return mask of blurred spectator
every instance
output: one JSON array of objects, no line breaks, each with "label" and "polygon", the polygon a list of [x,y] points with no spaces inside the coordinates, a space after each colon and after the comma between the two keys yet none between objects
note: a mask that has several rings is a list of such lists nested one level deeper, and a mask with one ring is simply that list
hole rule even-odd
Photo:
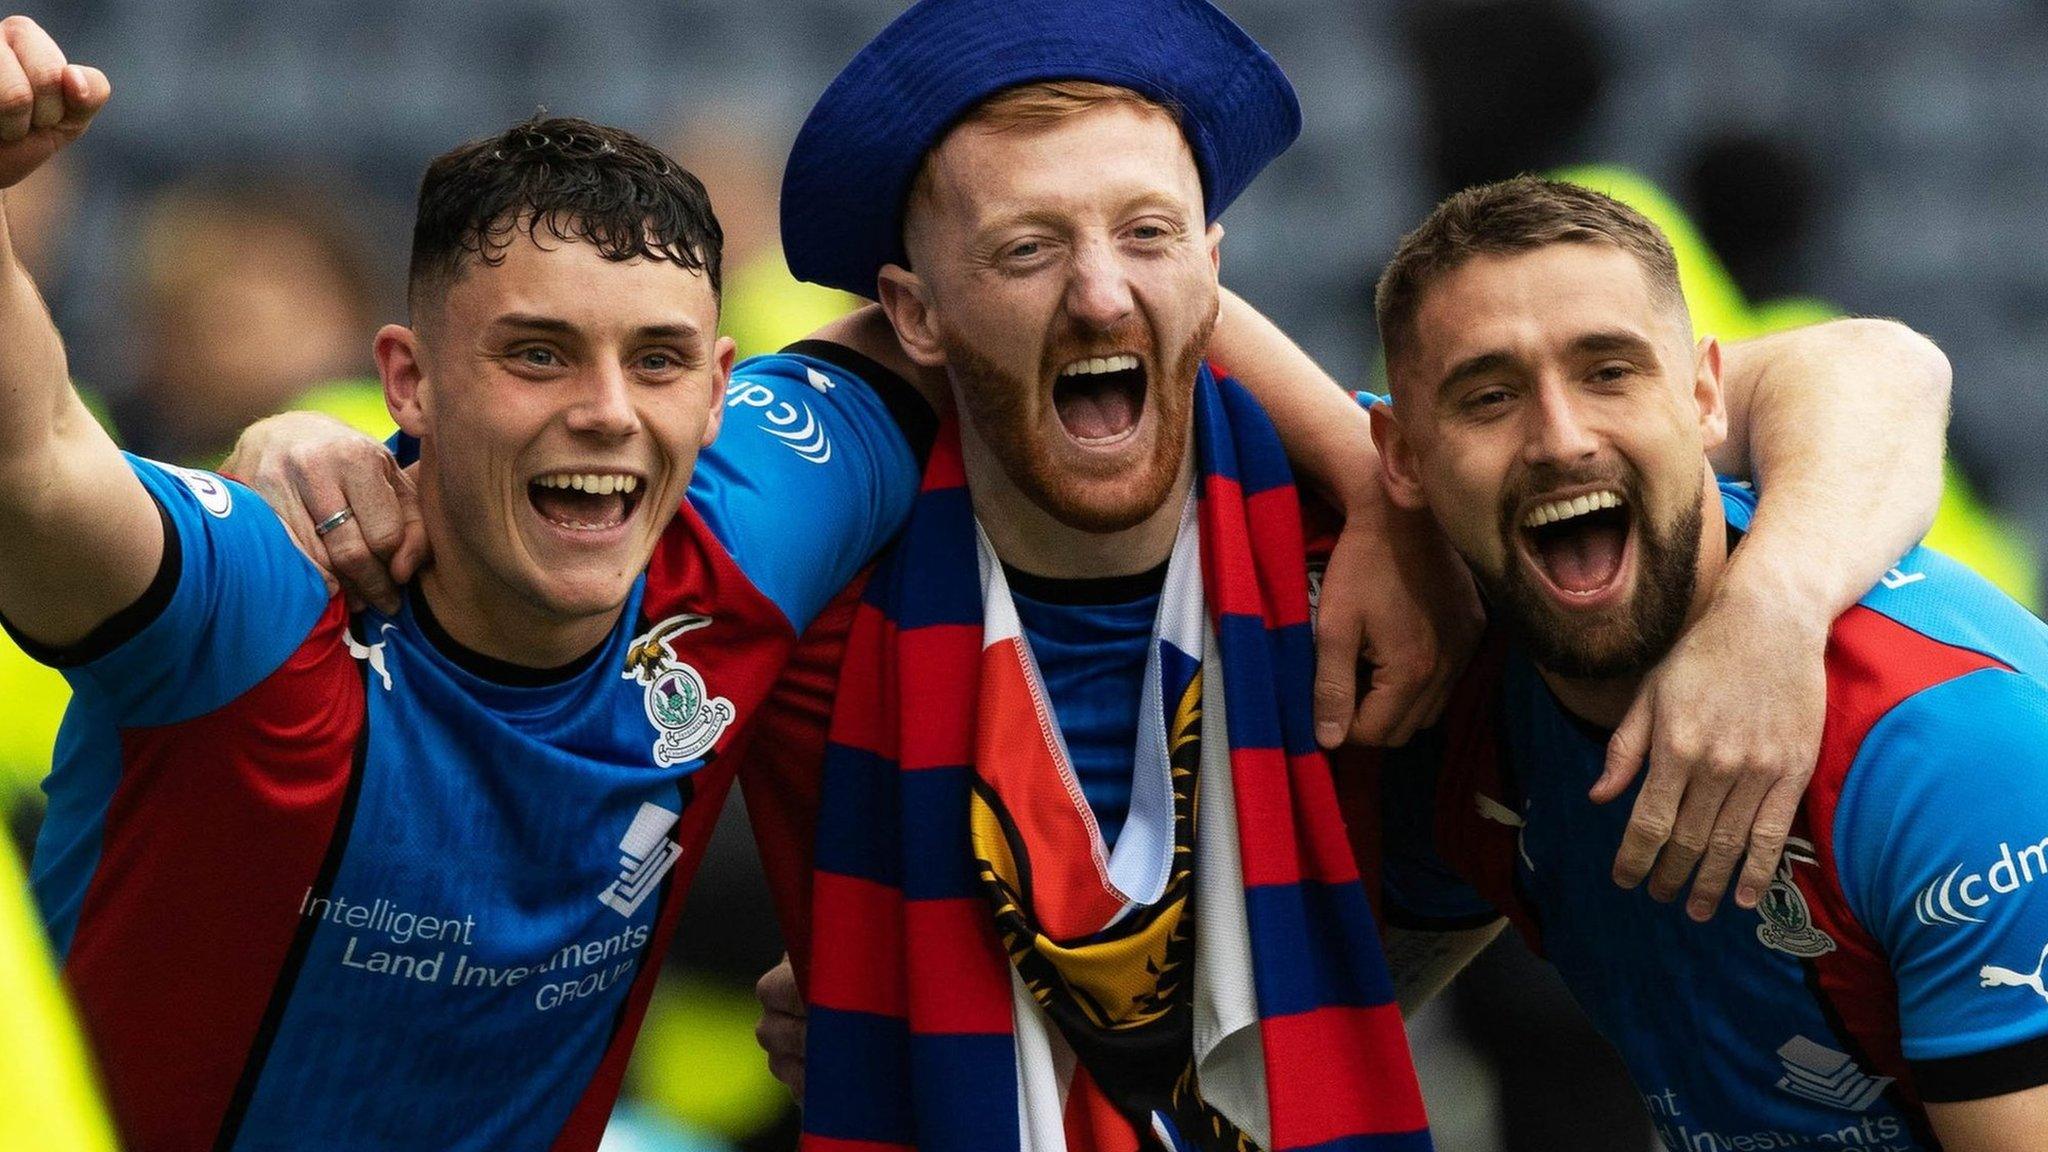
[{"label": "blurred spectator", "polygon": [[125,447],[150,458],[181,462],[218,460],[243,426],[282,409],[312,386],[364,374],[369,365],[375,298],[368,262],[335,195],[310,185],[245,185],[212,181],[181,186],[158,197],[144,212],[137,251],[135,322],[140,326],[136,388],[112,402],[112,416]]}]

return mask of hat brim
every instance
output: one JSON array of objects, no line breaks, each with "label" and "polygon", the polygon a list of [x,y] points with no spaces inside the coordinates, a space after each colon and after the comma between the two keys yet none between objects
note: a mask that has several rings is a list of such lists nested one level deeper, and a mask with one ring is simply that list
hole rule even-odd
[{"label": "hat brim", "polygon": [[1043,81],[1089,80],[1128,88],[1177,111],[1201,175],[1207,220],[1213,221],[1300,132],[1300,110],[1293,88],[1269,54],[1223,13],[1204,0],[922,0],[866,44],[820,97],[796,138],[784,176],[781,201],[782,247],[795,277],[874,298],[878,273],[887,263],[907,264],[901,225],[909,189],[926,153],[972,108],[1005,89]]}]

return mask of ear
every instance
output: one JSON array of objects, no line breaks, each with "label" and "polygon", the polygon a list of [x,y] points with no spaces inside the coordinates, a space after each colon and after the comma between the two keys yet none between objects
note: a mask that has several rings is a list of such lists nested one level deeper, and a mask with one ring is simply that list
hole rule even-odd
[{"label": "ear", "polygon": [[1378,455],[1385,491],[1396,506],[1407,511],[1424,511],[1427,507],[1419,474],[1418,463],[1391,403],[1382,401],[1373,405],[1369,412],[1372,436]]},{"label": "ear", "polygon": [[382,382],[388,411],[399,428],[414,439],[424,439],[430,424],[430,401],[425,395],[426,374],[419,337],[415,330],[393,323],[380,329],[374,339],[373,352]]},{"label": "ear", "polygon": [[937,369],[945,367],[945,357],[939,335],[937,316],[931,305],[928,289],[920,276],[898,265],[890,264],[882,268],[877,276],[878,301],[887,316],[906,355],[921,367]]},{"label": "ear", "polygon": [[1716,338],[1710,335],[1701,338],[1696,345],[1694,395],[1698,409],[1704,450],[1711,452],[1724,442],[1728,433],[1728,416],[1722,379],[1722,359],[1721,348]]},{"label": "ear", "polygon": [[727,391],[736,354],[736,340],[728,336],[720,336],[714,347],[713,368],[707,420],[699,447],[709,447],[721,432]]},{"label": "ear", "polygon": [[1225,234],[1223,226],[1219,223],[1211,223],[1205,234],[1205,241],[1209,249],[1209,256],[1212,268],[1220,274],[1220,246]]}]

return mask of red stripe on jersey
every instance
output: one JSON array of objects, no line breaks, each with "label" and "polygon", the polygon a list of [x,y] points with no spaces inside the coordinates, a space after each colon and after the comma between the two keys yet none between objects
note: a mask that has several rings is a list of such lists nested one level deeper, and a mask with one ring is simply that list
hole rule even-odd
[{"label": "red stripe on jersey", "polygon": [[1911,1116],[1922,1112],[1902,1050],[1896,986],[1883,950],[1850,910],[1836,869],[1835,814],[1851,767],[1870,729],[1900,702],[1925,689],[1973,672],[2006,665],[1984,654],[1938,641],[1871,609],[1857,605],[1835,622],[1827,650],[1827,714],[1815,772],[1793,830],[1814,844],[1819,876],[1792,870],[1818,927],[1836,941],[1836,949],[1810,962],[1820,994],[1866,1067],[1897,1081],[1888,1094],[1898,1094]]},{"label": "red stripe on jersey", "polygon": [[586,1152],[597,1147],[621,1087],[627,1063],[689,888],[727,795],[758,701],[767,696],[797,640],[781,611],[747,577],[692,506],[686,502],[660,540],[648,566],[639,622],[642,627],[685,612],[705,615],[710,622],[668,641],[676,659],[695,666],[732,698],[743,720],[726,731],[687,784],[683,816],[672,833],[683,854],[667,879],[660,916],[603,1058],[553,1144],[552,1152]]},{"label": "red stripe on jersey", "polygon": [[691,883],[731,783],[733,771],[716,760],[686,780],[687,797],[683,817],[671,834],[683,853],[667,879],[660,912],[607,1049],[553,1145],[550,1152],[588,1152],[599,1145],[622,1086],[629,1059]]},{"label": "red stripe on jersey", "polygon": [[123,772],[106,809],[102,853],[83,902],[65,971],[96,1050],[125,1143],[142,1148],[211,1147],[254,1048],[302,920],[300,910],[325,860],[350,783],[365,717],[361,673],[343,645],[345,606],[336,599],[298,650],[276,672],[224,708],[186,723],[121,732]]}]

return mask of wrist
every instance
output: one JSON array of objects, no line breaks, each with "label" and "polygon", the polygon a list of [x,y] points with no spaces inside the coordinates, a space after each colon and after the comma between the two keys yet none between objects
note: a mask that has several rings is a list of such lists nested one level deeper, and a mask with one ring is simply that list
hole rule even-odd
[{"label": "wrist", "polygon": [[1763,556],[1744,556],[1738,553],[1725,571],[1714,601],[1715,608],[1754,622],[1752,626],[1769,628],[1816,651],[1824,648],[1833,622],[1847,606],[1838,603],[1831,590],[1815,582],[1808,566],[1779,562]]}]

